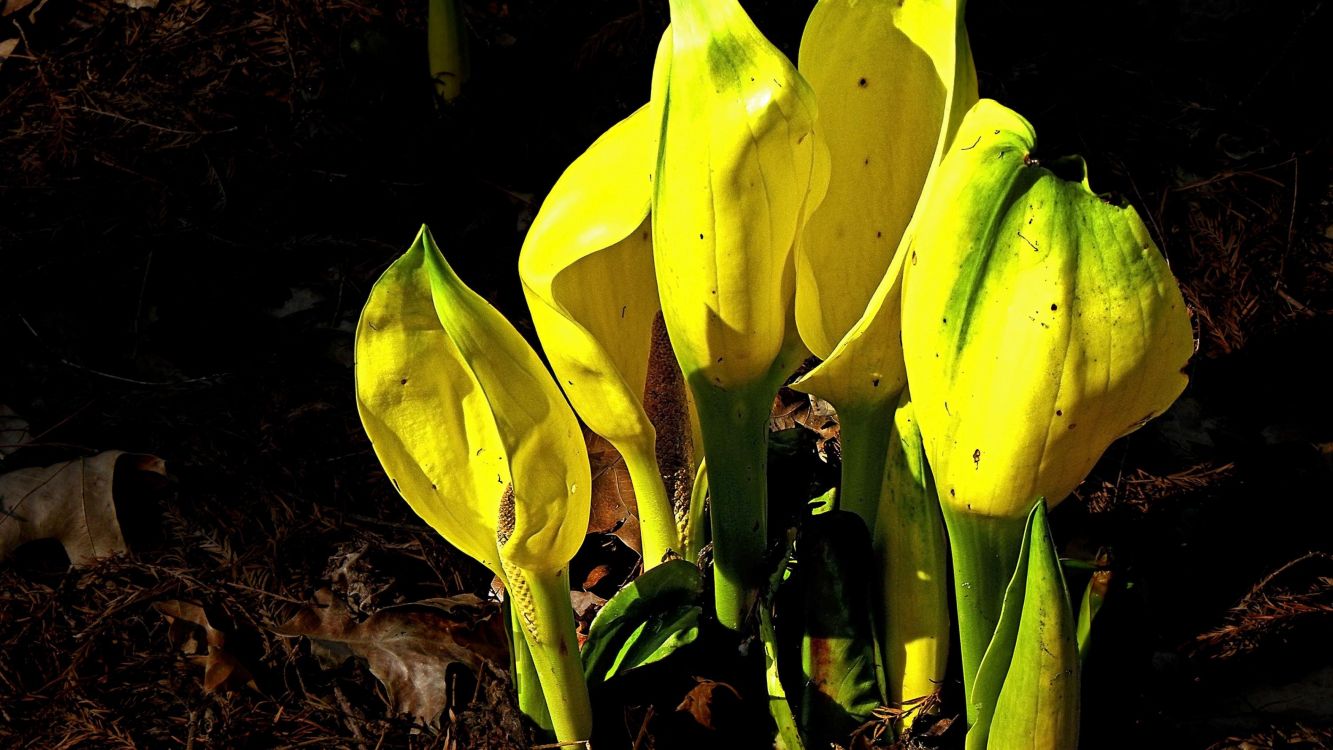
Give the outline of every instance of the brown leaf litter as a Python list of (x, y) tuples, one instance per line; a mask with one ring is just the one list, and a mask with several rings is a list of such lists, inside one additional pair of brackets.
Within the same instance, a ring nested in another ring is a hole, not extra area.
[(63, 546), (73, 566), (84, 566), (99, 558), (128, 551), (118, 515), (113, 489), (118, 472), (144, 472), (166, 476), (164, 461), (154, 456), (113, 451), (107, 451), (88, 458), (80, 458), (45, 467), (21, 469), (0, 476), (0, 561), (20, 546), (34, 540), (55, 539)]
[(487, 665), (507, 665), (508, 653), (505, 625), (497, 605), (467, 594), (383, 608), (363, 621), (357, 621), (350, 610), (326, 589), (316, 593), (316, 606), (304, 609), (272, 631), (283, 636), (309, 638), (312, 652), (327, 669), (337, 668), (350, 658), (363, 659), (386, 690), (388, 704), (394, 712), (408, 714), (429, 725), (438, 726), (452, 693), (449, 667), (458, 664), (477, 674)]
[(611, 534), (642, 557), (641, 533), (637, 503), (629, 472), (621, 455), (610, 442), (593, 432), (585, 430), (585, 439), (589, 455), (592, 478), (591, 505), (588, 528), (588, 534)]
[(1235, 467), (1233, 463), (1209, 464), (1196, 465), (1168, 475), (1156, 475), (1138, 468), (1126, 476), (1118, 477), (1116, 481), (1103, 481), (1100, 486), (1080, 488), (1078, 493), (1092, 513), (1102, 513), (1121, 508), (1141, 513), (1149, 512), (1156, 506), (1203, 490), (1230, 479), (1234, 473)]
[(696, 676), (694, 687), (690, 689), (676, 708), (676, 711), (688, 713), (698, 724), (706, 728), (713, 728), (713, 715), (714, 705), (719, 696), (730, 694), (737, 702), (742, 700), (739, 692), (730, 684)]
[(205, 609), (197, 604), (176, 600), (153, 603), (153, 609), (165, 617), (169, 623), (168, 638), (172, 646), (183, 653), (192, 661), (198, 662), (204, 667), (203, 686), (204, 692), (212, 692), (219, 689), (232, 689), (243, 686), (258, 690), (254, 680), (249, 671), (236, 656), (226, 650), (226, 634), (212, 624)]

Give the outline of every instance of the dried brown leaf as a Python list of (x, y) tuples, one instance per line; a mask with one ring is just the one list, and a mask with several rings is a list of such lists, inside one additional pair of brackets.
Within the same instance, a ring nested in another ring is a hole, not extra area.
[(35, 0), (5, 0), (3, 10), (0, 10), (0, 16), (8, 16), (18, 12), (35, 2)]
[(600, 610), (606, 603), (607, 599), (586, 591), (571, 591), (571, 604), (574, 611), (576, 627), (576, 633), (581, 649), (588, 636), (588, 632), (592, 621)]
[(62, 544), (73, 566), (85, 565), (100, 557), (126, 552), (127, 548), (117, 515), (113, 487), (117, 472), (146, 472), (166, 476), (164, 461), (156, 456), (109, 451), (97, 455), (48, 466), (23, 469), (0, 476), (0, 559), (4, 559), (22, 544), (39, 539), (55, 539)]
[(336, 666), (353, 657), (366, 660), (373, 675), (384, 685), (390, 708), (436, 726), (448, 703), (447, 669), (457, 663), (476, 673), (487, 663), (504, 664), (507, 660), (505, 626), (497, 606), (470, 595), (427, 600), (382, 609), (359, 623), (347, 607), (326, 589), (316, 593), (317, 605), (300, 611), (283, 625), (273, 628), (273, 632), (288, 637), (304, 636), (310, 640), (312, 651), (326, 666)]
[(713, 729), (712, 713), (715, 695), (720, 688), (723, 692), (728, 692), (738, 701), (742, 699), (739, 693), (733, 686), (726, 683), (695, 676), (696, 684), (686, 695), (675, 710), (688, 712), (702, 727)]
[(582, 587), (585, 591), (589, 591), (596, 587), (612, 570), (608, 565), (602, 564), (594, 567), (588, 572), (584, 579)]
[(839, 435), (839, 424), (836, 412), (830, 402), (787, 388), (782, 388), (775, 397), (770, 416), (769, 431), (780, 431), (800, 427), (815, 433), (817, 449), (821, 457), (827, 458), (825, 452), (825, 443)]
[(954, 717), (942, 718), (937, 721), (922, 735), (926, 737), (937, 737), (941, 736), (947, 732), (958, 717)]
[(642, 554), (641, 538), (637, 504), (631, 480), (623, 458), (610, 442), (588, 430), (585, 435), (592, 473), (592, 495), (588, 534), (612, 534), (637, 553)]
[(203, 687), (206, 692), (238, 687), (242, 685), (257, 689), (251, 673), (233, 654), (226, 650), (226, 638), (223, 632), (212, 625), (204, 608), (194, 603), (171, 600), (153, 603), (153, 608), (167, 619), (169, 624), (168, 638), (173, 646), (204, 667)]

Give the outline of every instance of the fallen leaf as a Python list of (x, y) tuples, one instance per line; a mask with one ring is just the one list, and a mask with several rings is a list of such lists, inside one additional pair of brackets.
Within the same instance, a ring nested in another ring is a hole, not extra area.
[(582, 648), (588, 637), (588, 630), (597, 613), (606, 603), (607, 599), (586, 591), (571, 591), (571, 604), (575, 615), (576, 631), (580, 648)]
[(0, 13), (3, 16), (8, 16), (14, 14), (32, 4), (36, 0), (5, 0), (3, 9)]
[(128, 551), (117, 514), (113, 486), (118, 472), (146, 472), (166, 476), (165, 463), (156, 456), (115, 451), (106, 452), (49, 466), (23, 469), (0, 475), (0, 560), (5, 559), (20, 545), (39, 539), (55, 539), (62, 544), (73, 566), (86, 565), (98, 558)]
[(954, 717), (942, 718), (936, 721), (922, 736), (927, 737), (937, 737), (941, 736), (947, 732), (958, 717)]
[[(31, 440), (28, 423), (6, 405), (0, 403), (0, 461)], [(0, 41), (0, 64), (11, 53), (18, 40)]]
[(741, 701), (741, 696), (735, 688), (729, 684), (695, 676), (696, 684), (686, 695), (675, 710), (687, 712), (702, 726), (709, 729), (713, 729), (712, 707), (717, 689), (722, 689), (735, 697), (737, 701)]
[(592, 474), (592, 495), (588, 534), (612, 534), (642, 557), (642, 549), (637, 504), (629, 472), (622, 457), (612, 444), (597, 434), (587, 431), (585, 435)]
[(0, 41), (0, 67), (3, 67), (3, 64), (14, 51), (19, 43), (19, 39), (14, 38)]
[(591, 569), (585, 577), (582, 587), (584, 591), (589, 591), (596, 587), (611, 571), (609, 565), (598, 565)]
[(816, 446), (820, 456), (827, 460), (825, 444), (830, 440), (838, 436), (840, 429), (836, 412), (830, 403), (821, 399), (786, 388), (781, 388), (775, 398), (770, 415), (769, 429), (771, 433), (800, 427), (814, 433), (817, 438)]
[(200, 605), (174, 600), (153, 603), (153, 609), (164, 616), (169, 622), (168, 638), (173, 647), (178, 649), (192, 660), (202, 664), (204, 668), (203, 687), (206, 692), (213, 692), (220, 688), (233, 688), (243, 685), (257, 690), (253, 677), (237, 658), (225, 649), (225, 634), (211, 624), (206, 612)]
[(316, 594), (317, 605), (300, 611), (287, 622), (272, 629), (276, 634), (289, 637), (303, 636), (310, 640), (312, 652), (326, 668), (336, 668), (352, 657), (366, 660), (373, 675), (384, 685), (390, 708), (436, 727), (448, 704), (449, 688), (446, 672), (455, 663), (477, 673), (485, 662), (504, 665), (508, 659), (505, 622), (498, 607), (472, 595), (426, 600), (382, 609), (358, 623), (346, 605), (325, 588)]

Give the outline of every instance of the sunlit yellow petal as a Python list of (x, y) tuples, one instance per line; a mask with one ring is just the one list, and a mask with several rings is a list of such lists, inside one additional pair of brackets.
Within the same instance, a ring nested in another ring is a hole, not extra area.
[(918, 419), (941, 500), (960, 512), (1007, 517), (1024, 516), (1038, 496), (1058, 504), (1083, 478), (1110, 443), (1166, 409), (1187, 384), (1183, 368), (1193, 351), (1191, 325), (1177, 284), (1135, 210), (1107, 203), (1089, 190), (1081, 160), (1056, 164), (1069, 181), (1029, 159), (1035, 136), (1026, 120), (992, 101), (982, 101), (968, 114), (940, 170), (907, 263), (903, 305), (903, 345)]
[(830, 149), (831, 175), (827, 196), (808, 222), (798, 260), (797, 319), (804, 341), (816, 355), (827, 359), (844, 335), (860, 318), (885, 272), (911, 217), (939, 148), (952, 132), (950, 108), (964, 112), (976, 99), (976, 85), (962, 23), (961, 3), (956, 0), (822, 0), (811, 13), (802, 40), (799, 67), (818, 97), (821, 131)]
[(435, 309), (443, 328), (473, 372), (492, 411), (499, 435), (507, 451), (513, 484), (514, 506), (513, 526), (502, 549), (503, 556), (519, 568), (559, 569), (573, 557), (586, 533), (591, 493), (591, 481), (587, 454), (577, 419), (534, 351), (501, 314), (460, 281), (426, 233), (426, 262)]
[(787, 318), (794, 290), (787, 270), (800, 225), (822, 195), (826, 179), (824, 148), (815, 133), (815, 104), (812, 92), (790, 62), (759, 33), (735, 1), (675, 0), (672, 4), (672, 47), (664, 83), (665, 100), (653, 212), (654, 252), (663, 310), (676, 352), (687, 375), (726, 389), (764, 379), (783, 346)]
[(466, 360), (440, 325), (431, 295), (425, 228), (409, 251), (389, 268), (373, 288), (361, 317), (356, 336), (356, 393), (359, 413), (376, 452), (390, 478), (414, 511), (454, 546), (499, 574), (501, 569), (496, 539), (500, 502), (511, 480), (506, 448), (499, 435), (489, 401)]
[(648, 213), (651, 196), (651, 177), (655, 166), (657, 125), (647, 105), (608, 130), (562, 176), (544, 202), (525, 240), (518, 267), (536, 327), (560, 384), (589, 427), (613, 442), (632, 440), (652, 443), (652, 428), (641, 406), (654, 318), (660, 309), (657, 299)]

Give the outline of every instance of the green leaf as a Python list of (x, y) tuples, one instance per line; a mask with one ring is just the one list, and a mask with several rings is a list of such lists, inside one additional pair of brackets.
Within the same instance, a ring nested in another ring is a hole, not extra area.
[(768, 710), (777, 727), (777, 735), (775, 746), (778, 750), (804, 750), (804, 745), (791, 704), (787, 697), (779, 664), (779, 653), (788, 653), (779, 642), (774, 625), (774, 599), (781, 583), (786, 580), (791, 563), (791, 548), (789, 543), (778, 564), (770, 574), (759, 608), (759, 634), (763, 644), (765, 659), (765, 679), (768, 696)]
[(1092, 572), (1084, 591), (1078, 616), (1077, 629), (1077, 639), (1080, 662), (1085, 662), (1090, 645), (1092, 623), (1102, 606), (1110, 584), (1112, 573), (1106, 566), (1108, 562), (1107, 550), (1099, 550), (1096, 562), (1092, 567)]
[[(605, 674), (599, 676), (600, 681), (605, 682), (624, 672), (662, 660), (677, 650), (695, 641), (698, 635), (703, 606), (696, 604), (677, 607), (665, 613), (651, 615), (631, 631)], [(616, 632), (624, 632), (623, 626)]]
[(797, 540), (797, 583), (802, 609), (802, 682), (800, 716), (802, 727), (815, 744), (842, 741), (860, 724), (868, 719), (872, 710), (883, 703), (876, 676), (871, 600), (872, 549), (869, 533), (860, 517), (847, 511), (834, 510), (811, 516), (806, 521)]
[(659, 661), (697, 638), (704, 589), (702, 576), (697, 567), (683, 560), (674, 560), (649, 570), (612, 597), (594, 619), (582, 652), (585, 676), (590, 684), (603, 683), (630, 670)]
[(1076, 747), (1079, 712), (1079, 664), (1073, 614), (1054, 542), (1050, 534), (1044, 501), (1038, 501), (1029, 515), (1018, 566), (1008, 588), (995, 635), (983, 659), (968, 701), (979, 708), (979, 719), (968, 729), (967, 750), (1008, 750), (1015, 747), (1036, 750), (1063, 750)]

